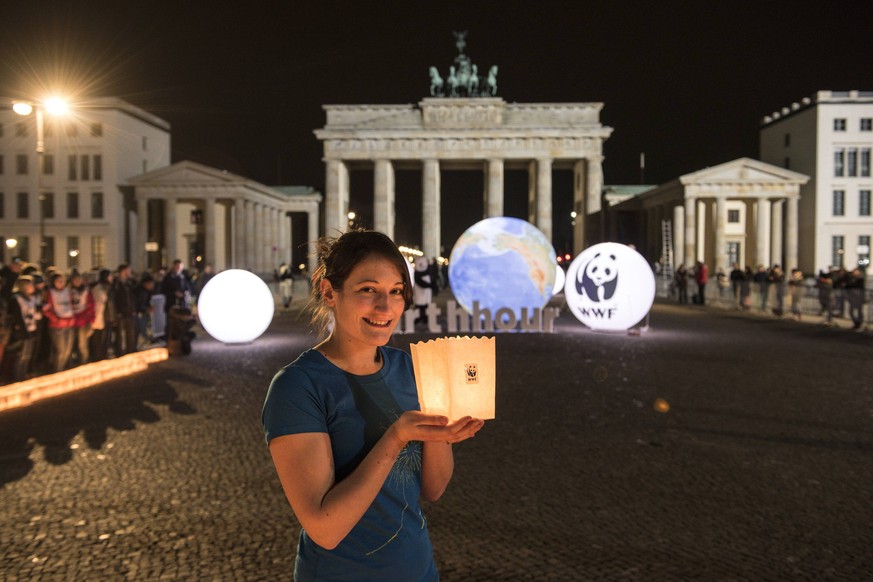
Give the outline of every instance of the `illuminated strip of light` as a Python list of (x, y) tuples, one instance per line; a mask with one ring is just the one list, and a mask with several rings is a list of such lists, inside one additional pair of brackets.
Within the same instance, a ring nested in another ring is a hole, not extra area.
[(76, 391), (145, 370), (149, 364), (168, 360), (168, 350), (164, 348), (154, 348), (121, 356), (119, 358), (86, 364), (72, 369), (0, 387), (0, 411), (26, 406), (43, 399)]

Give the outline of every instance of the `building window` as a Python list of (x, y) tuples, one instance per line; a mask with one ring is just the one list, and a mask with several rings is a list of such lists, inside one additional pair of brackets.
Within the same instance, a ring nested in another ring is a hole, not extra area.
[(26, 137), (28, 134), (28, 129), (26, 124), (24, 121), (16, 123), (16, 137)]
[(871, 153), (871, 148), (861, 148), (860, 165), (860, 176), (865, 177), (871, 177), (870, 169)]
[(790, 159), (789, 157), (785, 157), (784, 160), (784, 168), (786, 169), (790, 169)]
[[(5, 217), (5, 197), (4, 193), (0, 190), (0, 219), (6, 218)], [(1, 242), (0, 242), (1, 245), (3, 243)]]
[(870, 262), (870, 241), (871, 237), (868, 235), (860, 235), (858, 238), (858, 262), (859, 266), (866, 267)]
[(90, 180), (89, 162), (90, 162), (89, 156), (83, 154), (80, 158), (80, 179), (84, 181)]
[(860, 118), (860, 131), (865, 132), (873, 131), (873, 118)]
[(16, 214), (17, 218), (22, 219), (27, 219), (29, 216), (29, 196), (27, 192), (17, 192), (17, 210)]
[(15, 250), (15, 256), (19, 257), (24, 261), (30, 261), (29, 240), (29, 236), (18, 236), (17, 239), (18, 243)]
[(871, 216), (871, 190), (860, 190), (859, 195), (859, 216)]
[(71, 219), (78, 218), (79, 216), (79, 201), (78, 192), (67, 192), (67, 217)]
[(103, 267), (106, 265), (106, 258), (105, 239), (101, 236), (93, 236), (91, 239), (91, 260), (92, 266), (96, 268)]
[(142, 139), (142, 149), (143, 151), (147, 151), (147, 137), (143, 136)]
[(833, 206), (832, 211), (833, 216), (844, 216), (845, 190), (833, 190)]
[(16, 173), (19, 175), (24, 175), (28, 174), (28, 156), (25, 154), (18, 154), (16, 157)]
[(727, 223), (740, 223), (740, 211), (737, 209), (729, 209), (727, 213)]
[(77, 155), (68, 155), (68, 180), (73, 181), (77, 180)]
[(146, 173), (148, 171), (148, 167), (147, 160), (142, 160), (142, 173)]
[(49, 176), (54, 174), (54, 156), (50, 154), (43, 154), (43, 175)]
[(840, 177), (844, 176), (844, 166), (845, 152), (843, 148), (836, 148), (834, 151), (834, 177)]
[(846, 131), (846, 118), (835, 118), (833, 124), (833, 130), (839, 132)]
[(844, 236), (832, 236), (832, 264), (836, 267), (843, 267), (844, 245)]
[(54, 192), (47, 192), (43, 194), (42, 207), (43, 217), (47, 219), (53, 219), (55, 216)]
[(91, 217), (95, 219), (102, 219), (104, 214), (103, 201), (103, 192), (91, 192)]
[(96, 182), (102, 180), (102, 155), (92, 155), (93, 167), (93, 178)]
[(44, 249), (44, 260), (47, 265), (53, 265), (57, 264), (55, 258), (55, 240), (53, 236), (45, 236), (42, 242)]
[(102, 123), (98, 122), (93, 122), (91, 125), (91, 136), (95, 137), (99, 137), (103, 135), (103, 128)]
[(858, 156), (858, 152), (857, 148), (849, 148), (847, 154), (847, 170), (846, 172), (847, 176), (853, 177), (857, 176)]
[(728, 265), (732, 265), (736, 263), (740, 264), (740, 242), (728, 242), (727, 245), (727, 249)]
[(790, 133), (786, 133), (784, 136), (784, 147), (789, 147), (791, 142), (791, 137)]
[(78, 267), (79, 265), (79, 256), (80, 252), (79, 247), (79, 236), (69, 236), (67, 239), (67, 263), (69, 268)]

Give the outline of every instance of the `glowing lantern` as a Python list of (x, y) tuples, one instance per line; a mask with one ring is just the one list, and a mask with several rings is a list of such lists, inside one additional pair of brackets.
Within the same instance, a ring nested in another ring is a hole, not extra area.
[(572, 262), (566, 275), (565, 298), (570, 309), (581, 322), (594, 330), (620, 331), (627, 330), (644, 318), (651, 308), (655, 294), (655, 278), (652, 269), (643, 256), (629, 246), (616, 243), (601, 243), (588, 248)]
[(219, 273), (206, 284), (198, 298), (197, 307), (199, 320), (204, 329), (214, 338), (225, 343), (248, 343), (254, 341), (268, 328), (274, 314), (274, 298), (267, 284), (255, 274), (245, 270), (231, 269)]
[(446, 416), (452, 421), (467, 416), (484, 420), (495, 418), (495, 389), (496, 371), (494, 338), (455, 337), (432, 340), (411, 345), (411, 350), (421, 412)]

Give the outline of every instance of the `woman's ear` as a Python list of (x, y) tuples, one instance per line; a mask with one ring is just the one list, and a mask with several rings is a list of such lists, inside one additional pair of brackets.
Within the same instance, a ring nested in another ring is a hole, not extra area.
[(336, 301), (334, 288), (328, 279), (324, 278), (320, 282), (320, 289), (322, 297), (326, 306), (330, 307), (334, 307)]

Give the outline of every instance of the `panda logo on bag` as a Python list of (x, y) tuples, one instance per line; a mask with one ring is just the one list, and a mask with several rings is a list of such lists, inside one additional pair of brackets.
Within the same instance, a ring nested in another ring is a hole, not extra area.
[(617, 260), (614, 254), (605, 255), (598, 252), (585, 266), (577, 272), (576, 281), (576, 290), (580, 295), (584, 295), (593, 302), (599, 302), (611, 299), (615, 292), (618, 280)]

